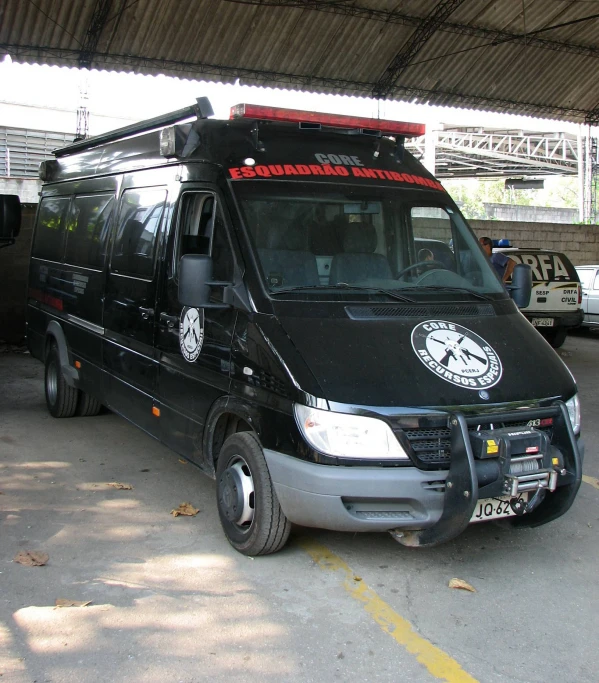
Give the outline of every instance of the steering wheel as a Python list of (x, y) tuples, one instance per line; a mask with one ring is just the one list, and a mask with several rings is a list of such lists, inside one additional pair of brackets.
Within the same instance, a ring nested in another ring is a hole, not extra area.
[(427, 260), (425, 261), (420, 261), (410, 265), (403, 269), (397, 274), (396, 279), (400, 279), (409, 272), (418, 268), (429, 268), (438, 269), (449, 270), (445, 264), (439, 261), (435, 260)]

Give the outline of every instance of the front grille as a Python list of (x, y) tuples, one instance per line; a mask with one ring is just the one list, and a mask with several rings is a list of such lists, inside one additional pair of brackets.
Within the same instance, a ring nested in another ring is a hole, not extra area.
[[(450, 429), (446, 427), (437, 428), (420, 428), (404, 429), (403, 431), (409, 442), (412, 449), (414, 464), (421, 469), (429, 470), (434, 469), (449, 469), (451, 456)], [(528, 425), (527, 421), (502, 421), (496, 416), (491, 420), (486, 420), (481, 416), (480, 430), (487, 429), (509, 427), (524, 427)], [(552, 426), (546, 427), (535, 427), (548, 435), (551, 441), (553, 433)], [(469, 433), (477, 432), (477, 428), (470, 428)]]
[(408, 439), (413, 451), (416, 465), (425, 469), (439, 468), (444, 469), (448, 469), (450, 462), (450, 430), (447, 428), (435, 428), (433, 429), (406, 429), (404, 432)]

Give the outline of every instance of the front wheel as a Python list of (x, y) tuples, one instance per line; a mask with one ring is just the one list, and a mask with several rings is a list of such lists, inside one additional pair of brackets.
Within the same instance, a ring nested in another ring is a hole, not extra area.
[(54, 343), (50, 348), (46, 357), (45, 376), (45, 391), (47, 407), (51, 415), (56, 418), (72, 417), (76, 413), (79, 397), (79, 390), (68, 385), (65, 379), (61, 369), (60, 359), (57, 347)]
[(229, 542), (240, 553), (251, 556), (271, 554), (283, 548), (289, 537), (290, 524), (282, 511), (275, 492), (261, 446), (255, 434), (251, 432), (241, 432), (227, 438), (219, 454), (216, 473), (217, 487), (217, 506), (222, 527)]

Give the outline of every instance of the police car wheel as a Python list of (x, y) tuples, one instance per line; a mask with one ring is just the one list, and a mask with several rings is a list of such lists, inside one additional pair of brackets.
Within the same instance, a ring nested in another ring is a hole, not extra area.
[(79, 391), (75, 388), (68, 385), (65, 380), (61, 368), (60, 360), (57, 347), (53, 344), (49, 350), (46, 358), (45, 373), (45, 393), (47, 406), (50, 413), (54, 417), (59, 418), (72, 417), (76, 412), (79, 395)]
[(217, 483), (217, 503), (220, 520), (226, 536), (231, 545), (242, 554), (253, 556), (270, 554), (279, 551), (287, 542), (290, 530), (290, 524), (280, 507), (260, 444), (255, 434), (251, 432), (242, 432), (230, 436), (224, 443), (218, 457), (216, 477)]
[(542, 333), (545, 338), (553, 348), (560, 348), (566, 340), (567, 334), (567, 328), (563, 327), (559, 327), (554, 329), (544, 330)]

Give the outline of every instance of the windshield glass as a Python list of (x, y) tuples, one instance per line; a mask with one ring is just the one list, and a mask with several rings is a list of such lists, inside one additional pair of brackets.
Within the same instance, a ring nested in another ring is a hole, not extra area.
[(244, 220), (253, 240), (265, 283), (272, 296), (308, 290), (329, 299), (335, 291), (369, 291), (414, 299), (420, 295), (443, 292), (450, 298), (487, 295), (502, 296), (506, 293), (475, 238), (461, 217), (438, 192), (400, 190), (371, 187), (367, 189), (321, 183), (296, 183), (260, 181), (239, 183), (234, 186)]

